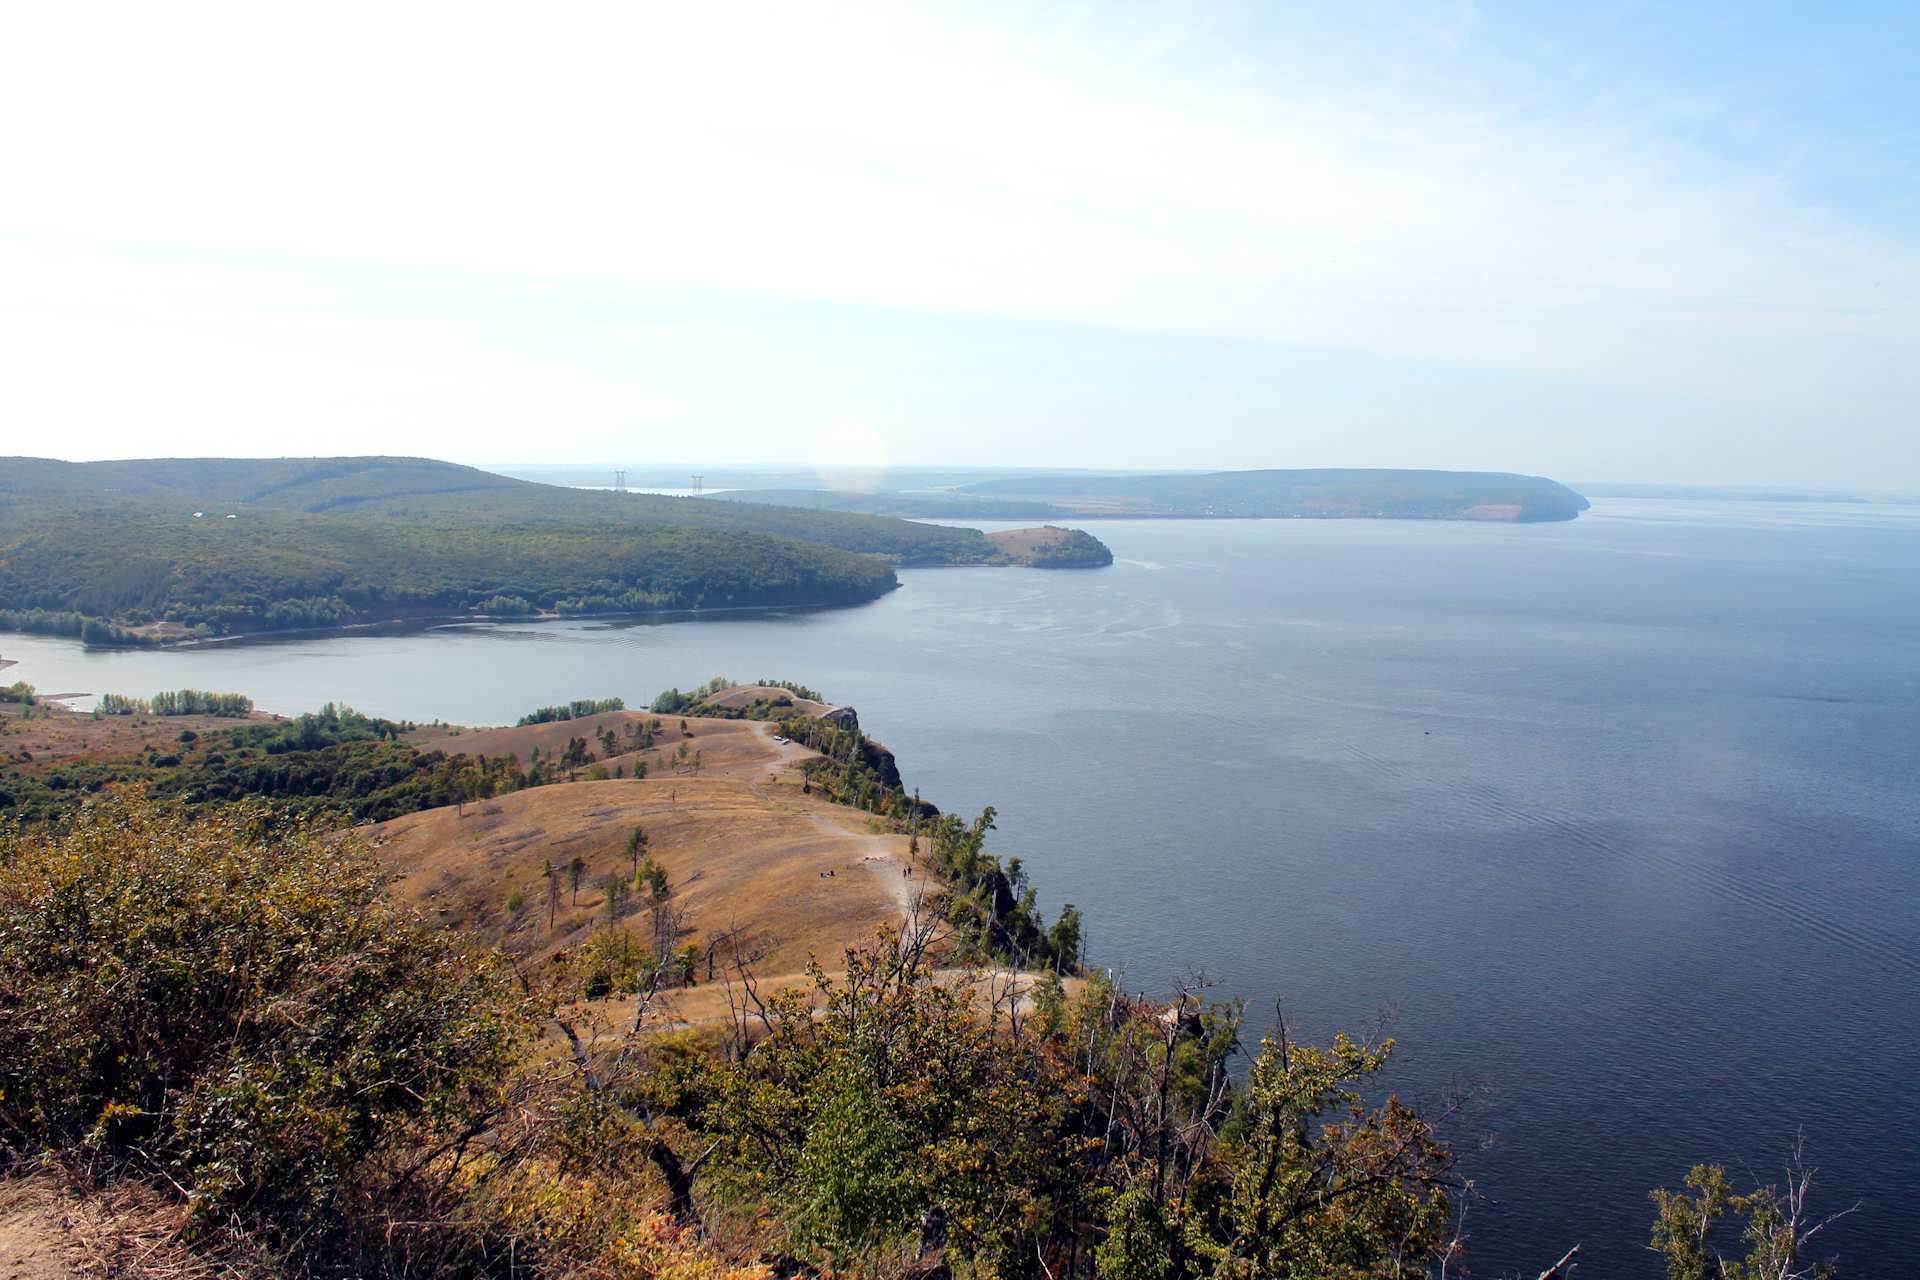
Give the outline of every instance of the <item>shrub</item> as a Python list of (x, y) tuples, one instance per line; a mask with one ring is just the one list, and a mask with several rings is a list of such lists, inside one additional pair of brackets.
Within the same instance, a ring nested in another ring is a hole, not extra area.
[(0, 1113), (13, 1144), (88, 1157), (143, 1174), (158, 1173), (190, 1194), (196, 1213), (293, 1233), (327, 1232), (404, 1164), (486, 1123), (532, 1026), (526, 1004), (494, 961), (465, 951), (382, 893), (386, 873), (363, 843), (297, 824), (274, 830), (262, 811), (235, 809), (193, 817), (108, 791), (63, 833), (12, 827), (0, 836)]
[(683, 694), (677, 687), (660, 693), (650, 704), (649, 711), (655, 714), (677, 714), (695, 707), (700, 701), (700, 694)]

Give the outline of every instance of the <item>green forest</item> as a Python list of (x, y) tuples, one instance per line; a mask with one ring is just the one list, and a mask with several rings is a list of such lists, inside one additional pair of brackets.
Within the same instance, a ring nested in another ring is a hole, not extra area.
[[(82, 464), (12, 457), (0, 460), (0, 629), (76, 636), (98, 647), (153, 642), (132, 629), (165, 622), (201, 635), (304, 629), (443, 615), (601, 614), (755, 607), (842, 606), (868, 602), (899, 585), (892, 566), (1006, 564), (1009, 557), (977, 530), (929, 525), (879, 515), (559, 488), (424, 459), (166, 459)], [(1105, 547), (1081, 532), (1066, 564), (1099, 563)]]
[[(350, 521), (283, 510), (194, 510), (107, 497), (28, 498), (0, 494), (0, 607), (18, 629), (65, 628), (76, 615), (124, 627), (166, 621), (219, 633), (335, 626), (346, 623), (460, 612), (523, 614), (538, 610), (572, 613), (852, 604), (873, 600), (898, 584), (891, 567), (875, 559), (816, 544), (732, 530), (632, 524)], [(125, 638), (107, 634), (89, 642), (111, 643)]]
[(428, 459), (363, 457), (308, 459), (161, 459), (87, 463), (22, 458), (0, 459), (0, 493), (39, 498), (114, 495), (133, 500), (208, 510), (210, 518), (245, 509), (301, 513), (357, 523), (540, 525), (654, 525), (758, 534), (813, 543), (909, 565), (995, 563), (998, 555), (978, 530), (925, 525), (885, 516), (644, 494), (603, 492), (540, 484)]

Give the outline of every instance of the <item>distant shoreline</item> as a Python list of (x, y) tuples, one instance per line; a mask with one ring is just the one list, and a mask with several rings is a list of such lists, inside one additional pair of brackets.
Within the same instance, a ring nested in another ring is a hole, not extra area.
[(1622, 483), (1575, 486), (1584, 496), (1614, 499), (1728, 502), (1815, 503), (1850, 505), (1920, 505), (1920, 493), (1862, 490), (1662, 485)]
[[(339, 624), (335, 626), (240, 632), (228, 635), (164, 640), (142, 646), (86, 646), (105, 651), (127, 652), (209, 646), (262, 639), (334, 636), (351, 632), (390, 628), (409, 630), (453, 623), (493, 622), (497, 623), (624, 619), (686, 619), (729, 613), (786, 613), (862, 607), (872, 601), (851, 604), (814, 604), (718, 606), (714, 608), (602, 613), (557, 613), (548, 611), (506, 615), (460, 614), (433, 615)], [(72, 640), (79, 637), (52, 637)]]

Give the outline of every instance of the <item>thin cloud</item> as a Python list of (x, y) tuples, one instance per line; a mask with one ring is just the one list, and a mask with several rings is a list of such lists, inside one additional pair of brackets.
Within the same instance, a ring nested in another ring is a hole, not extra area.
[[(0, 227), (20, 235), (671, 285), (1268, 343), (1709, 403), (1771, 423), (1845, 404), (1875, 440), (1892, 432), (1884, 409), (1911, 394), (1919, 312), (1912, 236), (1808, 195), (1806, 172), (1730, 144), (1705, 146), (1703, 120), (1738, 113), (1724, 103), (1684, 105), (1627, 75), (1599, 23), (1540, 30), (1467, 6), (1388, 5), (1263, 17), (1257, 9), (1097, 5), (1036, 18), (1024, 9), (836, 2), (813, 5), (558, 5), (531, 16), (463, 7), (338, 5), (315, 17), (250, 6), (128, 7), (111, 15), (44, 5), (18, 22), (0, 91), (0, 152), (13, 179)], [(218, 305), (257, 305), (263, 315), (307, 315), (311, 301), (249, 286)], [(418, 395), (442, 388), (442, 373), (420, 373)], [(37, 327), (17, 298), (14, 324)]]

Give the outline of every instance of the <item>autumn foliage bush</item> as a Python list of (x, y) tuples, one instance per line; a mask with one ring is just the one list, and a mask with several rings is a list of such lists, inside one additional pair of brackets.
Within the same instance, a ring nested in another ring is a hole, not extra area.
[[(144, 1179), (185, 1199), (190, 1237), (239, 1239), (276, 1251), (290, 1271), (323, 1274), (507, 1273), (519, 1264), (565, 1272), (595, 1258), (609, 1275), (720, 1276), (727, 1268), (662, 1224), (634, 1170), (598, 1168), (592, 1149), (568, 1154), (552, 1139), (578, 1101), (567, 1070), (546, 1070), (534, 1048), (549, 1010), (500, 957), (466, 947), (383, 892), (389, 875), (364, 843), (248, 808), (194, 816), (109, 792), (61, 832), (11, 827), (0, 835), (0, 1155), (16, 1169), (47, 1159), (93, 1180)], [(584, 1233), (579, 1205), (599, 1206)], [(515, 1123), (530, 1112), (554, 1123)]]

